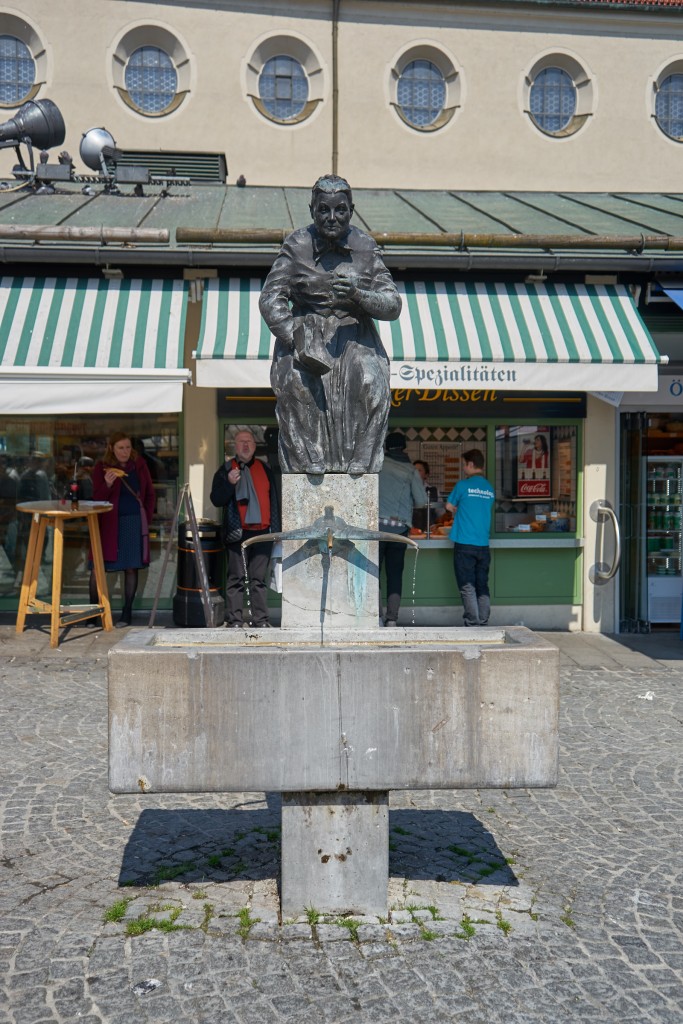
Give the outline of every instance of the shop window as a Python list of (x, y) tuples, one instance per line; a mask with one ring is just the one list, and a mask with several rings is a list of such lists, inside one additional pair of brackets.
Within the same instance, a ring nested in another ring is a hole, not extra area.
[[(91, 474), (95, 463), (104, 454), (108, 436), (120, 429), (129, 431), (136, 449), (148, 464), (156, 492), (156, 507), (150, 530), (152, 561), (149, 570), (141, 572), (137, 599), (150, 607), (156, 588), (156, 573), (167, 544), (176, 504), (179, 472), (178, 415), (127, 415), (124, 422), (120, 416), (54, 418), (42, 417), (5, 417), (0, 420), (0, 608), (16, 607), (24, 565), (31, 517), (16, 510), (16, 503), (39, 500), (60, 500), (65, 497), (73, 480), (78, 480), (80, 501), (92, 498)], [(88, 528), (84, 518), (66, 524), (63, 566), (63, 592), (65, 603), (89, 603)], [(52, 534), (49, 530), (39, 575), (38, 597), (51, 593), (52, 553)], [(122, 605), (121, 573), (106, 574), (114, 610)], [(173, 565), (165, 573), (162, 603), (169, 607), (175, 589)]]
[(524, 425), (520, 426), (496, 426), (496, 460), (495, 483), (496, 498), (495, 531), (499, 533), (574, 533), (576, 529), (577, 485), (577, 426)]

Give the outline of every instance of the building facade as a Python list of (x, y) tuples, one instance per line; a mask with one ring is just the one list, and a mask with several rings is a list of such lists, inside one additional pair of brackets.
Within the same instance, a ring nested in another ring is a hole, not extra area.
[[(405, 296), (399, 332), (383, 336), (392, 361), (393, 427), (406, 431), (411, 455), (429, 460), (439, 492), (453, 484), (464, 445), (481, 446), (500, 497), (493, 526), (495, 621), (612, 632), (633, 618), (614, 576), (615, 538), (599, 503), (629, 504), (619, 466), (626, 443), (619, 401), (643, 418), (658, 387), (656, 356), (643, 317), (676, 374), (680, 330), (676, 303), (661, 289), (668, 331), (651, 326), (646, 301), (683, 271), (675, 240), (683, 237), (683, 198), (677, 193), (683, 133), (683, 4), (571, 2), (413, 3), (349, 0), (327, 3), (184, 3), (27, 0), (20, 10), (0, 5), (5, 82), (0, 84), (0, 119), (10, 122), (24, 102), (50, 98), (64, 117), (66, 138), (47, 153), (49, 168), (62, 147), (74, 158), (68, 180), (40, 169), (37, 149), (15, 176), (17, 131), (0, 151), (3, 263), (2, 375), (7, 509), (33, 476), (56, 491), (73, 472), (85, 478), (108, 432), (125, 421), (157, 473), (157, 552), (165, 543), (180, 480), (189, 480), (200, 515), (217, 516), (207, 500), (211, 477), (238, 425), (255, 425), (265, 454), (275, 421), (267, 374), (270, 341), (254, 314), (255, 300), (283, 232), (307, 222), (310, 185), (319, 174), (334, 169), (355, 187), (356, 223), (375, 234)], [(415, 616), (423, 621), (459, 622), (447, 540), (426, 538), (417, 571)], [(22, 521), (13, 518), (4, 548), (2, 601), (12, 606), (21, 557)], [(114, 151), (89, 167), (79, 155), (82, 135), (106, 127)], [(525, 442), (541, 435), (549, 446), (547, 466), (525, 465)], [(83, 567), (83, 543), (74, 537), (72, 580)], [(142, 603), (153, 600), (156, 562), (147, 577)], [(632, 621), (648, 624), (647, 604)], [(165, 580), (161, 596), (169, 602), (173, 583)]]

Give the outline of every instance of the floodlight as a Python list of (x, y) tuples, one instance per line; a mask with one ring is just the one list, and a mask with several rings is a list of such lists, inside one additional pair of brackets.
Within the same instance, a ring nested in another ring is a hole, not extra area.
[(49, 98), (35, 101), (27, 101), (19, 109), (14, 117), (0, 125), (0, 144), (13, 145), (24, 142), (43, 150), (62, 144), (65, 138), (65, 127), (61, 112)]
[(115, 140), (109, 131), (101, 126), (87, 131), (82, 135), (79, 151), (81, 158), (86, 166), (95, 171), (101, 172), (106, 175), (108, 171), (106, 164), (105, 157), (112, 157), (117, 153)]

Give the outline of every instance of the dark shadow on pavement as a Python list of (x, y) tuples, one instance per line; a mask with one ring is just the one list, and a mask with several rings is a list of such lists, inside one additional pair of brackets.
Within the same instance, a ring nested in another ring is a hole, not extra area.
[[(119, 876), (119, 885), (145, 887), (169, 881), (184, 883), (278, 878), (280, 865), (280, 798), (278, 794), (266, 794), (267, 808), (249, 809), (252, 803), (263, 804), (262, 799), (247, 800), (242, 804), (226, 810), (174, 810), (148, 809), (141, 813), (125, 849)], [(517, 886), (518, 881), (491, 833), (470, 812), (398, 809), (389, 812), (389, 874), (395, 877), (473, 884)]]
[(493, 836), (475, 816), (468, 812), (431, 810), (391, 810), (389, 820), (389, 875), (424, 880), (515, 886), (519, 884), (510, 865), (499, 848)]

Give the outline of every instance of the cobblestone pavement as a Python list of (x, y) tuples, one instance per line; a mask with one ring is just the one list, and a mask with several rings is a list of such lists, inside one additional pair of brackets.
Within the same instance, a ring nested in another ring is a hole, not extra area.
[(266, 793), (176, 797), (110, 795), (106, 775), (106, 651), (117, 635), (75, 630), (59, 650), (50, 652), (43, 633), (32, 630), (15, 639), (10, 626), (0, 627), (0, 1024), (195, 1022), (199, 1024), (353, 1024), (371, 1022), (502, 1024), (683, 1021), (683, 795), (680, 784), (683, 731), (683, 663), (678, 639), (641, 638), (629, 648), (608, 638), (548, 633), (562, 649), (561, 774), (556, 790), (408, 792), (391, 794), (390, 918), (318, 920), (314, 908), (300, 921), (279, 923), (276, 911), (279, 826), (279, 799)]

